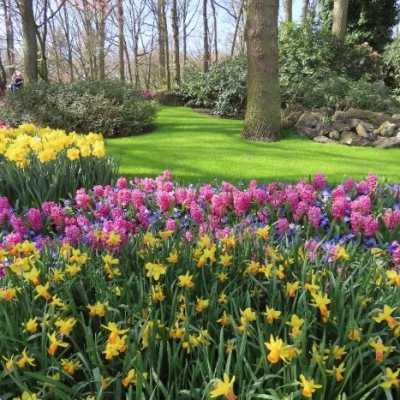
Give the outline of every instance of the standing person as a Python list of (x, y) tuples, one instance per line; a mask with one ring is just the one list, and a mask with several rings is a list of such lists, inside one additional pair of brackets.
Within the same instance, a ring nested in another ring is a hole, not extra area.
[(0, 97), (5, 96), (6, 90), (6, 83), (0, 76)]
[(22, 73), (18, 70), (16, 70), (11, 79), (11, 84), (10, 88), (12, 93), (17, 89), (23, 86), (24, 81)]

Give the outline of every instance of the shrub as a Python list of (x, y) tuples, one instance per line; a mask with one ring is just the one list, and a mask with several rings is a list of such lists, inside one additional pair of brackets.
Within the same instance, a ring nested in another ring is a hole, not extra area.
[(400, 95), (400, 41), (397, 37), (393, 42), (386, 46), (385, 50), (382, 57), (384, 66), (385, 76), (386, 82), (393, 90), (396, 95)]
[(234, 115), (238, 115), (242, 114), (244, 109), (246, 96), (246, 59), (243, 55), (233, 58), (226, 58), (213, 65), (205, 75), (193, 65), (186, 69), (183, 78), (183, 82), (178, 91), (182, 97), (186, 100), (186, 104), (190, 106), (212, 108), (215, 114), (222, 116)]
[(55, 129), (63, 129), (68, 132), (74, 131), (79, 133), (92, 132), (102, 132), (105, 138), (114, 137), (129, 136), (137, 134), (148, 128), (154, 120), (156, 113), (156, 107), (155, 103), (142, 98), (141, 93), (131, 84), (118, 81), (80, 81), (67, 84), (59, 84), (42, 82), (35, 84), (26, 85), (23, 90), (16, 91), (13, 95), (7, 94), (4, 106), (0, 108), (0, 119), (15, 127), (23, 123), (29, 122), (42, 127), (50, 126)]
[(75, 133), (66, 134), (65, 131), (48, 129), (39, 129), (32, 124), (25, 124), (16, 129), (0, 129), (0, 195), (8, 198), (15, 208), (25, 208), (33, 206), (38, 206), (45, 201), (52, 201), (57, 202), (73, 196), (79, 188), (90, 188), (97, 184), (111, 184), (118, 170), (118, 163), (112, 158), (105, 155), (104, 141), (101, 135), (92, 133), (85, 135), (79, 135)]

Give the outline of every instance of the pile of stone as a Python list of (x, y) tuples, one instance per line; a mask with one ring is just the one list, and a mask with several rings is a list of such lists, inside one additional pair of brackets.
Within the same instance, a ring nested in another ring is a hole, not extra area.
[(345, 111), (335, 111), (329, 108), (321, 108), (310, 111), (306, 110), (300, 106), (293, 106), (287, 108), (282, 111), (282, 123), (284, 128), (293, 128), (302, 136), (317, 142), (330, 144), (333, 143), (339, 143), (352, 146), (371, 146), (379, 148), (391, 148), (400, 147), (400, 114), (390, 115), (366, 110), (356, 109), (349, 109)]

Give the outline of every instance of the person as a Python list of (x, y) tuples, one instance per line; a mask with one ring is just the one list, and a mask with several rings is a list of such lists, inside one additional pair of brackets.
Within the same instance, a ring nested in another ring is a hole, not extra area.
[(23, 86), (24, 82), (23, 75), (21, 74), (23, 73), (18, 70), (16, 70), (12, 76), (11, 81), (10, 89), (12, 93), (14, 93), (16, 89), (20, 88)]
[(6, 92), (6, 83), (0, 76), (0, 97), (5, 96)]

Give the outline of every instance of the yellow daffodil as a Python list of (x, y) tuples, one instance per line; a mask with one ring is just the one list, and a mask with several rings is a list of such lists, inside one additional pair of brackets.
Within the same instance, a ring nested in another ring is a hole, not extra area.
[(231, 320), (229, 316), (226, 311), (227, 310), (224, 310), (222, 316), (216, 321), (218, 322), (223, 326), (229, 326), (231, 324)]
[(308, 381), (302, 373), (300, 376), (300, 385), (302, 386), (303, 390), (302, 389), (302, 394), (304, 397), (311, 398), (313, 393), (318, 389), (322, 387), (323, 386), (319, 384), (315, 384), (314, 380), (313, 379), (309, 380)]
[(179, 287), (185, 287), (192, 288), (194, 285), (193, 280), (192, 282), (193, 275), (190, 275), (188, 270), (185, 275), (179, 275), (178, 278), (179, 281), (178, 284)]
[(389, 305), (385, 304), (384, 307), (383, 312), (380, 312), (377, 317), (373, 317), (373, 318), (376, 322), (380, 323), (385, 320), (388, 323), (389, 327), (393, 329), (397, 324), (397, 320), (393, 317), (391, 315), (396, 309), (398, 307), (393, 307), (392, 309)]
[(336, 367), (336, 366), (331, 370), (326, 369), (327, 374), (335, 376), (335, 380), (338, 382), (339, 382), (344, 379), (343, 374), (344, 370), (345, 372), (345, 366), (343, 361), (339, 366)]
[(68, 374), (70, 375), (74, 375), (74, 373), (82, 367), (82, 363), (80, 361), (76, 360), (71, 360), (63, 358), (61, 360), (61, 366), (64, 371)]
[(160, 280), (160, 276), (165, 274), (166, 272), (166, 266), (160, 263), (156, 264), (156, 263), (147, 262), (145, 265), (145, 269), (147, 270), (146, 276), (152, 278), (156, 281)]
[(50, 336), (49, 332), (47, 335), (50, 340), (51, 343), (48, 349), (48, 354), (54, 356), (59, 346), (60, 347), (68, 347), (69, 345), (68, 343), (64, 342), (61, 340), (57, 339), (56, 334), (56, 332), (53, 332)]
[(270, 350), (270, 351), (267, 357), (268, 361), (272, 363), (276, 363), (281, 359), (286, 362), (286, 360), (284, 356), (284, 343), (282, 339), (277, 337), (274, 340), (274, 337), (271, 333), (270, 337), (270, 341), (264, 343), (268, 350)]
[(266, 312), (262, 313), (266, 316), (267, 323), (271, 324), (275, 321), (273, 320), (279, 319), (280, 315), (281, 315), (281, 311), (278, 311), (273, 308), (268, 308), (270, 307), (266, 306)]
[(105, 316), (105, 314), (108, 308), (109, 304), (109, 302), (107, 301), (103, 303), (99, 301), (95, 304), (93, 305), (89, 305), (86, 307), (90, 309), (89, 314), (92, 316), (96, 316), (94, 315), (101, 316)]
[(216, 379), (213, 384), (215, 389), (210, 392), (210, 396), (211, 398), (215, 398), (221, 396), (225, 396), (226, 399), (231, 400), (235, 400), (236, 396), (233, 391), (233, 385), (235, 380), (235, 376), (232, 376), (232, 377), (231, 381), (228, 374), (224, 373), (223, 376), (223, 380), (221, 381), (220, 379)]
[(386, 389), (388, 389), (392, 387), (392, 386), (397, 387), (399, 387), (399, 381), (398, 377), (400, 370), (400, 369), (395, 370), (397, 371), (392, 371), (392, 369), (388, 367), (385, 369), (386, 373), (386, 374), (382, 376), (384, 382), (381, 383), (380, 386)]
[(380, 338), (379, 337), (377, 341), (371, 340), (369, 342), (370, 346), (374, 348), (375, 350), (375, 357), (376, 361), (381, 362), (383, 361), (384, 355), (386, 352), (390, 352), (395, 348), (391, 346), (385, 346)]

